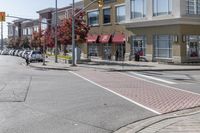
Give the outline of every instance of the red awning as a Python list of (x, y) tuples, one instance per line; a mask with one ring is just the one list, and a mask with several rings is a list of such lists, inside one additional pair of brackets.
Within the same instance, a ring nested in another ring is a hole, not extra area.
[(87, 43), (96, 43), (98, 38), (98, 35), (88, 35), (87, 38)]
[(112, 36), (108, 34), (106, 35), (100, 35), (99, 42), (102, 43), (109, 43), (111, 37)]
[(124, 43), (126, 39), (124, 34), (115, 34), (112, 39), (112, 42), (115, 43), (119, 44), (120, 43)]

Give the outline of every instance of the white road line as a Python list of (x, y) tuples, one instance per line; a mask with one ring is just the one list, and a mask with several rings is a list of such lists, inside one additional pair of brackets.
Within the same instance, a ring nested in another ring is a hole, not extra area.
[(71, 73), (89, 82), (95, 85), (108, 91), (124, 99), (129, 101), (130, 102), (135, 104), (139, 106), (152, 112), (157, 114), (161, 114), (161, 113), (150, 108), (145, 106), (130, 99), (122, 95), (111, 90), (110, 89), (100, 85), (101, 84), (98, 84), (80, 75), (74, 72), (70, 71), (70, 73)]
[(135, 78), (141, 80), (151, 83), (161, 86), (170, 88), (176, 90), (177, 90), (188, 93), (200, 96), (200, 94), (198, 93), (193, 92), (181, 89), (170, 86), (159, 83), (158, 83), (148, 80), (134, 76), (126, 73), (122, 73), (120, 72), (123, 76), (124, 75)]
[(162, 82), (169, 84), (176, 84), (176, 83), (162, 79), (154, 77), (141, 74), (132, 72), (131, 73), (138, 76), (143, 77), (150, 79), (151, 79)]

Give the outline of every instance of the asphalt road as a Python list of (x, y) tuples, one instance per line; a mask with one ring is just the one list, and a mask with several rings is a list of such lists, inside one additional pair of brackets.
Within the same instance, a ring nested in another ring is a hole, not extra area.
[(24, 60), (16, 57), (6, 56), (0, 56), (0, 128), (0, 132), (3, 133), (65, 133), (63, 132), (72, 133), (110, 133), (127, 124), (149, 117), (156, 115), (156, 114), (132, 103), (120, 97), (73, 74), (69, 72), (33, 69), (23, 65)]

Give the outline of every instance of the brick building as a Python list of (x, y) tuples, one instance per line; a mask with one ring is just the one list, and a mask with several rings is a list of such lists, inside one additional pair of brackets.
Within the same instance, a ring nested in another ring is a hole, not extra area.
[[(101, 8), (99, 8), (97, 2), (96, 2), (87, 8), (87, 22), (91, 27), (90, 33), (88, 35), (87, 42), (84, 46), (83, 50), (85, 54), (85, 56), (111, 60), (120, 60), (121, 57), (127, 60), (132, 60), (136, 53), (146, 59), (150, 61), (179, 62), (200, 62), (200, 0), (128, 0), (112, 0), (110, 1), (104, 0), (104, 6)], [(89, 4), (92, 0), (85, 0), (84, 2), (85, 6)]]

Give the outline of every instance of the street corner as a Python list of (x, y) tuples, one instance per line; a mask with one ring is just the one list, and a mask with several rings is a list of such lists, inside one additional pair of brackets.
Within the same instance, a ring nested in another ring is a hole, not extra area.
[(187, 109), (169, 113), (164, 114), (155, 116), (138, 121), (125, 126), (121, 128), (114, 132), (115, 133), (154, 133), (173, 132), (190, 132), (199, 133), (200, 129), (200, 119), (198, 119), (200, 116), (200, 107), (194, 107), (196, 108)]

